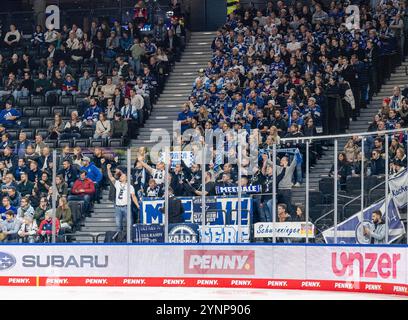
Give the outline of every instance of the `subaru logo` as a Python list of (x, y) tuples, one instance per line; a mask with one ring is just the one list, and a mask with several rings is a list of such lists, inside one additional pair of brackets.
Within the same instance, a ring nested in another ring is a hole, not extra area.
[(11, 268), (16, 264), (16, 260), (14, 256), (7, 253), (1, 252), (0, 253), (0, 271), (3, 270), (5, 270)]

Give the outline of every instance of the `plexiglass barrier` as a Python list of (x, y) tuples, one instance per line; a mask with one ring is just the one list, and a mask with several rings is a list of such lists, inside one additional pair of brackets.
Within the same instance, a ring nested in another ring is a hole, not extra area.
[(263, 142), (258, 133), (249, 135), (246, 131), (223, 132), (221, 137), (212, 131), (205, 132), (205, 139), (190, 135), (188, 144), (165, 146), (161, 148), (129, 148), (74, 146), (69, 143), (63, 148), (46, 147), (20, 157), (14, 177), (3, 175), (3, 207), (16, 211), (19, 228), (14, 237), (7, 237), (2, 241), (21, 242), (89, 242), (182, 243), (248, 243), (252, 242), (293, 243), (392, 244), (406, 242), (408, 164), (406, 130), (399, 130), (351, 135), (285, 138)]

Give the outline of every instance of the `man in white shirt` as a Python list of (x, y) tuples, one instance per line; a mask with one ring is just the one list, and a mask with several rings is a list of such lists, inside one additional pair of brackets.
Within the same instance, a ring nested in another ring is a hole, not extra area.
[(70, 50), (77, 50), (79, 47), (79, 41), (77, 37), (75, 32), (71, 31), (69, 34), (69, 37), (66, 42), (67, 46)]
[[(118, 232), (124, 231), (124, 226), (123, 221), (127, 216), (127, 208), (129, 195), (128, 192), (127, 175), (122, 172), (118, 181), (112, 176), (111, 169), (111, 164), (107, 164), (107, 170), (108, 176), (110, 180), (114, 186), (116, 190), (115, 203), (115, 217), (116, 227)], [(134, 187), (130, 184), (130, 197), (137, 207), (138, 206), (137, 199), (135, 193)], [(132, 223), (130, 220), (128, 223)]]
[(101, 89), (103, 93), (105, 99), (108, 99), (113, 97), (116, 86), (116, 85), (113, 84), (112, 79), (111, 77), (108, 77), (106, 78), (107, 82), (105, 85), (103, 85)]
[(291, 34), (290, 37), (290, 41), (287, 45), (287, 49), (289, 52), (293, 52), (299, 49), (301, 49), (301, 45), (300, 42), (298, 42), (293, 34)]
[(138, 160), (142, 165), (150, 174), (155, 181), (157, 185), (163, 185), (165, 181), (164, 182), (165, 170), (165, 165), (163, 162), (159, 162), (157, 163), (156, 168), (152, 168), (151, 166), (144, 162), (142, 157), (139, 157)]
[(55, 30), (53, 25), (50, 25), (48, 30), (45, 32), (44, 37), (46, 43), (55, 43), (53, 42), (57, 41), (57, 31)]

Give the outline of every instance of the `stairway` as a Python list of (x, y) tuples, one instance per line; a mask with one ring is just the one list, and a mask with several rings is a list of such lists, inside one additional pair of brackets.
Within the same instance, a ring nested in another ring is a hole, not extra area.
[[(132, 140), (131, 147), (152, 147), (156, 142), (151, 140), (151, 133), (163, 129), (167, 131), (171, 140), (173, 133), (173, 121), (177, 120), (178, 113), (181, 111), (181, 107), (184, 102), (188, 101), (191, 93), (194, 80), (197, 76), (198, 69), (207, 67), (207, 62), (212, 58), (211, 43), (214, 37), (214, 32), (193, 32), (189, 41), (182, 55), (180, 62), (176, 63), (174, 69), (169, 76), (166, 82), (164, 90), (155, 105), (151, 115), (145, 124), (140, 130), (140, 134), (136, 140)], [(160, 134), (164, 141), (168, 141), (167, 137)], [(135, 159), (134, 154), (136, 150), (133, 149), (132, 158)]]
[[(214, 37), (214, 32), (193, 32), (189, 41), (182, 55), (180, 62), (176, 63), (174, 69), (167, 79), (164, 89), (153, 109), (152, 114), (141, 129), (138, 138), (131, 141), (132, 164), (136, 158), (136, 151), (138, 147), (146, 147), (151, 148), (156, 142), (151, 140), (151, 132), (162, 129), (166, 130), (171, 137), (173, 133), (173, 121), (177, 120), (178, 113), (181, 111), (181, 105), (188, 100), (191, 93), (194, 80), (197, 76), (198, 69), (206, 67), (207, 63), (212, 58), (211, 43)], [(108, 200), (108, 191), (103, 191), (102, 199), (100, 204), (94, 204), (94, 211), (91, 216), (86, 218), (80, 231), (76, 232), (75, 239), (76, 242), (91, 242), (92, 238), (88, 234), (96, 235), (103, 232), (116, 230), (114, 210), (114, 206), (112, 202)], [(105, 237), (101, 236), (99, 242), (103, 241)], [(161, 134), (164, 139), (163, 141), (168, 141), (165, 136)]]
[[(351, 122), (347, 133), (356, 133), (367, 132), (368, 124), (372, 122), (373, 118), (380, 108), (383, 99), (392, 95), (392, 90), (394, 86), (399, 86), (402, 88), (407, 84), (408, 84), (406, 72), (406, 67), (408, 67), (408, 62), (403, 62), (400, 66), (396, 68), (394, 72), (386, 83), (381, 86), (381, 90), (374, 96), (366, 109), (361, 109), (360, 116), (357, 121)], [(319, 181), (322, 176), (327, 176), (335, 159), (333, 145), (325, 153), (321, 160), (318, 160), (313, 169), (310, 169), (309, 180), (309, 191), (319, 191)], [(292, 188), (292, 200), (294, 204), (305, 204), (305, 194), (306, 190), (305, 185), (305, 178), (300, 188)], [(338, 152), (342, 151), (347, 140), (346, 138), (338, 139)]]
[[(110, 201), (108, 199), (109, 192), (105, 190), (102, 193), (102, 198), (100, 204), (94, 203), (94, 210), (91, 217), (87, 217), (83, 223), (81, 230), (75, 233), (75, 242), (83, 243), (92, 242), (92, 237), (89, 236), (89, 234), (95, 235), (109, 231), (115, 231), (116, 229), (114, 209), (114, 204)], [(103, 235), (98, 238), (99, 243), (104, 241), (104, 237)]]

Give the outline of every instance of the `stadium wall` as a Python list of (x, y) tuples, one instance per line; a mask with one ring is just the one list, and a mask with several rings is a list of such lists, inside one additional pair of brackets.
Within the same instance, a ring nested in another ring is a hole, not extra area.
[(105, 286), (174, 287), (211, 287), (316, 290), (362, 292), (403, 295), (408, 296), (408, 246), (383, 246), (271, 245), (266, 245), (85, 245), (23, 245), (0, 245), (0, 286)]

